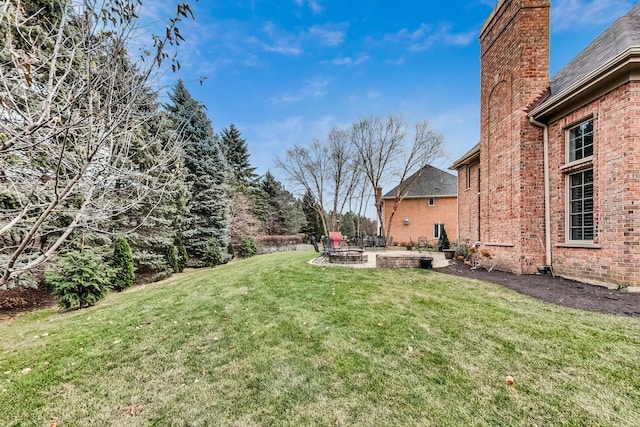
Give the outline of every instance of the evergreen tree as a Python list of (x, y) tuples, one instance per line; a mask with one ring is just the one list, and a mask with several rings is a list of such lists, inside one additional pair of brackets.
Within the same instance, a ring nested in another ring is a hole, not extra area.
[(82, 252), (72, 251), (60, 257), (58, 271), (45, 271), (45, 278), (52, 288), (52, 292), (61, 307), (68, 308), (81, 308), (91, 306), (106, 296), (109, 290), (109, 286), (113, 272), (111, 268), (104, 265), (101, 258), (95, 255), (90, 249)]
[(112, 259), (112, 265), (114, 269), (113, 288), (119, 291), (123, 290), (133, 285), (135, 278), (133, 259), (132, 252), (127, 240), (124, 236), (119, 236), (114, 243), (114, 249)]
[(449, 249), (450, 247), (450, 242), (446, 231), (444, 226), (442, 224), (440, 227), (440, 233), (441, 248), (444, 249)]
[(316, 237), (317, 240), (324, 234), (324, 230), (322, 222), (317, 210), (314, 206), (315, 200), (310, 192), (311, 191), (307, 191), (303, 198), (302, 208), (305, 216), (306, 222), (306, 226), (304, 230), (308, 235)]
[(262, 207), (265, 209), (262, 213), (263, 229), (267, 235), (280, 235), (284, 234), (284, 221), (283, 214), (278, 205), (278, 199), (280, 187), (274, 176), (268, 171), (263, 177), (260, 184), (261, 195), (263, 199)]
[(233, 123), (228, 129), (223, 129), (220, 137), (222, 150), (227, 163), (230, 168), (234, 185), (244, 188), (249, 188), (255, 183), (257, 176), (255, 173), (256, 168), (251, 166), (249, 159), (250, 155), (247, 147), (246, 140), (241, 138), (240, 132)]
[(339, 229), (344, 236), (353, 237), (356, 235), (356, 216), (353, 212), (348, 212), (340, 217), (340, 224)]
[(283, 186), (270, 172), (267, 172), (263, 178), (260, 184), (262, 195), (265, 199), (266, 210), (262, 218), (265, 232), (269, 235), (280, 235), (295, 234), (301, 231), (306, 225), (305, 215), (303, 211), (302, 203), (298, 200), (288, 191)]
[(132, 142), (135, 152), (134, 161), (137, 169), (167, 183), (152, 192), (119, 220), (114, 226), (114, 231), (126, 232), (129, 237), (129, 242), (134, 250), (134, 260), (139, 278), (144, 276), (146, 281), (163, 278), (175, 271), (180, 271), (174, 264), (174, 260), (171, 256), (176, 249), (175, 244), (184, 220), (186, 197), (186, 188), (182, 158), (178, 158), (173, 162), (160, 169), (155, 163), (157, 155), (170, 143), (173, 124), (166, 112), (161, 112), (156, 97), (150, 94), (146, 103), (141, 106), (149, 117), (147, 121), (131, 131)]
[[(192, 97), (180, 79), (169, 97), (172, 102), (166, 106), (178, 133), (183, 142), (185, 177), (188, 188), (185, 221), (182, 232), (182, 240), (189, 256), (194, 259), (194, 265), (203, 265), (205, 256), (209, 265), (212, 263), (211, 248), (218, 246), (225, 249), (222, 257), (215, 259), (225, 263), (229, 258), (227, 249), (229, 244), (228, 232), (229, 194), (226, 181), (228, 168), (221, 150), (219, 140), (213, 131), (211, 122), (203, 111), (203, 106)], [(216, 240), (217, 245), (211, 241)]]

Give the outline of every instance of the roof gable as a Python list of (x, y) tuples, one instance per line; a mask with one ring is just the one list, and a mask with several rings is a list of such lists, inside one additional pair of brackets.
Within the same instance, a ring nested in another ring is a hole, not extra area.
[[(416, 180), (410, 187), (406, 197), (410, 198), (425, 197), (432, 197), (453, 196), (457, 196), (457, 177), (447, 172), (441, 170), (430, 165), (427, 165), (412, 175), (404, 181)], [(382, 199), (394, 199), (400, 186), (399, 184), (384, 195)]]

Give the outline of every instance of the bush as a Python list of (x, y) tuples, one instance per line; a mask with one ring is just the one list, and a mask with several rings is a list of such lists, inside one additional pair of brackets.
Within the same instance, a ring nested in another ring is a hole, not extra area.
[(113, 273), (111, 268), (107, 266), (89, 249), (82, 252), (71, 252), (59, 258), (60, 271), (50, 271), (45, 273), (45, 278), (51, 286), (53, 294), (58, 301), (59, 305), (65, 308), (81, 308), (93, 305), (107, 295)]
[(186, 248), (183, 243), (179, 242), (177, 246), (178, 256), (178, 272), (182, 272), (187, 265), (189, 257)]
[(441, 230), (442, 249), (449, 249), (450, 247), (450, 242), (447, 235), (446, 230), (443, 226)]
[(132, 252), (127, 240), (124, 236), (119, 236), (114, 243), (114, 250), (112, 260), (112, 265), (115, 271), (113, 283), (113, 289), (120, 291), (130, 287), (135, 282), (135, 268), (134, 266)]
[(206, 265), (210, 267), (220, 265), (224, 263), (226, 258), (222, 248), (218, 240), (214, 239), (209, 239), (207, 242), (207, 247), (203, 256), (202, 260)]
[(175, 245), (170, 245), (165, 248), (165, 257), (173, 272), (176, 273), (180, 271), (180, 263), (179, 259), (178, 250)]
[(250, 238), (244, 238), (240, 243), (238, 250), (238, 256), (242, 258), (247, 258), (252, 256), (257, 253), (257, 248), (254, 240)]
[(456, 258), (468, 259), (470, 255), (470, 248), (471, 248), (468, 242), (469, 241), (462, 243), (461, 243), (457, 245), (455, 255)]

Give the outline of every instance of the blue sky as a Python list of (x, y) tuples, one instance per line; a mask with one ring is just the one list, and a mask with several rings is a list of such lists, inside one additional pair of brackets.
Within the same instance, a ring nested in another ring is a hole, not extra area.
[[(323, 141), (333, 126), (346, 127), (355, 120), (372, 115), (399, 115), (411, 123), (426, 119), (444, 138), (449, 158), (437, 166), (445, 169), (479, 140), (479, 53), (478, 32), (497, 1), (481, 0), (458, 1), (376, 0), (201, 0), (192, 6), (197, 21), (184, 23), (180, 30), (186, 39), (180, 51), (181, 71), (163, 77), (170, 84), (182, 77), (193, 96), (204, 104), (216, 132), (234, 123), (247, 141), (252, 163), (261, 175), (270, 169), (280, 180), (284, 178), (274, 165), (274, 158), (295, 144), (307, 146), (315, 137)], [(627, 0), (553, 0), (551, 31), (551, 72), (552, 76), (618, 17), (627, 12), (636, 2)], [(144, 1), (144, 17), (158, 19), (175, 10), (174, 2), (169, 0)], [(204, 83), (200, 84), (200, 76), (206, 76)]]

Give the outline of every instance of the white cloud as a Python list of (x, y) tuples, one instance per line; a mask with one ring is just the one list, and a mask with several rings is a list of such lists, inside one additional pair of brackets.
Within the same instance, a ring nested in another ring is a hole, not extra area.
[(292, 92), (278, 97), (272, 97), (270, 101), (276, 104), (297, 102), (308, 99), (316, 99), (324, 97), (326, 94), (326, 89), (330, 81), (323, 79), (318, 79), (316, 80), (308, 80), (303, 86)]
[(330, 61), (330, 63), (335, 65), (342, 66), (352, 67), (360, 65), (370, 60), (371, 58), (369, 55), (362, 54), (357, 57), (346, 57), (336, 58)]
[(427, 50), (437, 44), (443, 44), (449, 46), (466, 46), (475, 41), (477, 35), (477, 31), (459, 32), (453, 32), (450, 25), (441, 25), (435, 30), (422, 22), (417, 29), (411, 30), (404, 28), (393, 34), (389, 34), (384, 37), (385, 41), (402, 44), (405, 44), (408, 50), (413, 51), (422, 51)]
[(303, 51), (299, 43), (298, 37), (280, 30), (273, 22), (269, 21), (263, 26), (262, 31), (270, 41), (264, 41), (254, 36), (248, 37), (248, 41), (261, 47), (264, 51), (277, 53), (289, 56), (296, 56), (302, 53)]
[(346, 35), (346, 28), (349, 24), (326, 24), (324, 25), (316, 25), (309, 28), (308, 33), (309, 37), (313, 39), (318, 39), (323, 46), (338, 46), (344, 42)]
[(288, 56), (297, 56), (302, 53), (302, 49), (296, 46), (288, 46), (283, 44), (275, 45), (270, 45), (266, 43), (261, 43), (263, 49), (268, 52), (276, 53)]
[(304, 50), (303, 46), (313, 41), (318, 41), (319, 45), (333, 47), (342, 44), (346, 36), (346, 29), (349, 25), (345, 23), (333, 23), (313, 26), (306, 30), (294, 33), (283, 30), (277, 26), (273, 22), (269, 21), (262, 27), (261, 31), (265, 37), (252, 36), (247, 38), (252, 44), (257, 45), (265, 51), (277, 53), (289, 56), (296, 56), (302, 54)]
[(551, 12), (552, 30), (557, 31), (574, 30), (577, 28), (586, 28), (590, 26), (607, 24), (611, 22), (616, 18), (623, 15), (632, 8), (634, 2), (626, 0), (557, 0), (552, 5)]
[(320, 3), (319, 1), (315, 0), (293, 0), (293, 3), (299, 7), (303, 7), (306, 5), (309, 7), (314, 14), (318, 14), (324, 10), (324, 8)]

